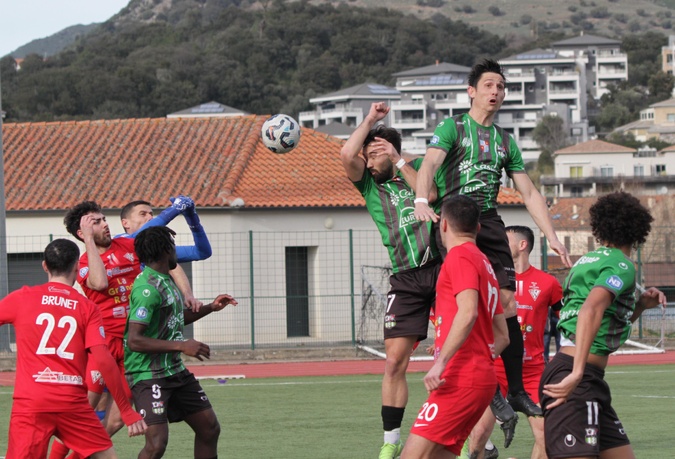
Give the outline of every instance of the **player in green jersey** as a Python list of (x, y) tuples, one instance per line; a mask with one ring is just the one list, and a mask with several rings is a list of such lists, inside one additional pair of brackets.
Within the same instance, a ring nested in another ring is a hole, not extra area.
[(426, 339), (429, 319), (429, 312), (435, 301), (435, 286), (441, 264), (440, 256), (431, 231), (431, 223), (417, 221), (413, 216), (414, 206), (413, 201), (417, 170), (422, 162), (420, 158), (407, 163), (400, 155), (401, 135), (394, 129), (375, 125), (388, 115), (389, 109), (383, 102), (372, 103), (369, 113), (342, 148), (341, 157), (347, 175), (364, 197), (367, 208), (377, 226), (392, 263), (393, 274), (390, 278), (390, 286), (384, 328), (386, 360), (382, 388), (382, 404), (381, 413), (384, 431), (384, 442), (379, 455), (379, 459), (391, 459), (399, 456), (402, 449), (400, 429), (408, 399), (406, 372), (411, 354), (416, 342)]
[(592, 233), (602, 246), (579, 259), (569, 273), (563, 285), (564, 305), (560, 314), (559, 328), (563, 337), (560, 350), (546, 367), (540, 383), (541, 402), (544, 409), (546, 452), (550, 458), (573, 457), (577, 458), (634, 459), (635, 455), (620, 420), (612, 407), (609, 387), (603, 379), (609, 356), (630, 336), (631, 324), (647, 309), (665, 305), (665, 294), (654, 288), (647, 289), (635, 299), (636, 271), (630, 258), (633, 249), (644, 243), (651, 229), (652, 216), (636, 197), (624, 192), (616, 192), (599, 198), (590, 209)]
[(509, 388), (508, 398), (513, 408), (529, 416), (541, 414), (541, 410), (530, 398), (523, 388), (522, 375), (523, 341), (516, 315), (515, 288), (515, 272), (503, 221), (497, 213), (497, 199), (503, 170), (511, 177), (534, 221), (544, 234), (553, 250), (560, 255), (563, 263), (569, 267), (571, 263), (566, 249), (556, 236), (545, 200), (535, 187), (525, 171), (521, 154), (513, 138), (493, 121), (505, 98), (505, 80), (502, 68), (496, 61), (486, 59), (473, 67), (468, 78), (468, 93), (471, 100), (471, 107), (469, 112), (446, 119), (437, 126), (428, 148), (418, 175), (415, 204), (415, 215), (419, 220), (437, 222), (439, 218), (435, 210), (428, 206), (429, 193), (435, 183), (441, 198), (458, 194), (465, 194), (475, 199), (481, 207), (481, 229), (477, 238), (477, 244), (480, 250), (486, 254), (493, 266), (500, 285), (500, 296), (509, 328), (510, 344), (501, 355), (505, 365)]
[(181, 357), (181, 353), (200, 359), (211, 357), (209, 346), (193, 339), (184, 339), (183, 332), (184, 325), (191, 323), (213, 312), (220, 311), (229, 304), (236, 305), (236, 301), (229, 295), (220, 295), (210, 304), (201, 306), (198, 312), (186, 308), (181, 294), (169, 273), (177, 264), (173, 230), (163, 226), (156, 226), (143, 231), (136, 236), (134, 246), (140, 261), (147, 266), (134, 282), (130, 297), (130, 309), (125, 335), (125, 365), (126, 375), (137, 410), (142, 413), (148, 427), (145, 444), (138, 457), (143, 459), (163, 457), (168, 441), (168, 422), (185, 421), (195, 433), (194, 457), (201, 459), (217, 458), (217, 446), (220, 428), (216, 415), (207, 397), (194, 375), (185, 368)]

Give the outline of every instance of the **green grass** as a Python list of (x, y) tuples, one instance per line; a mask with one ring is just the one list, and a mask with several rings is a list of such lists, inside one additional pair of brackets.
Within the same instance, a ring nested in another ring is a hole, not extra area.
[[(202, 383), (214, 406), (222, 427), (218, 457), (249, 459), (268, 457), (295, 459), (305, 458), (310, 459), (357, 459), (377, 456), (382, 439), (380, 415), (380, 376), (338, 376), (330, 377), (282, 378), (232, 380), (225, 385), (206, 379)], [(623, 366), (609, 368), (606, 377), (612, 389), (614, 405), (632, 441), (636, 456), (642, 459), (661, 459), (675, 456), (671, 427), (675, 424), (675, 395), (672, 382), (675, 377), (675, 365), (655, 366)], [(533, 437), (524, 419), (518, 426), (515, 440), (508, 450), (503, 449), (503, 437), (498, 428), (493, 435), (493, 440), (500, 449), (500, 457), (528, 458)], [(169, 444), (165, 458), (191, 458), (193, 434), (184, 423), (171, 425)], [(405, 438), (416, 413), (426, 397), (421, 380), (422, 374), (409, 375), (410, 401), (403, 428)], [(0, 456), (6, 449), (12, 388), (0, 388)], [(134, 458), (142, 446), (143, 438), (128, 439), (122, 431), (113, 438), (120, 458)]]

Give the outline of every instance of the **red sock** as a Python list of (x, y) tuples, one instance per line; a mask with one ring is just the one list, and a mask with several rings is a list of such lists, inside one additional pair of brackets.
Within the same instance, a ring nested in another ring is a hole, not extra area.
[(52, 444), (51, 453), (50, 451), (49, 459), (65, 459), (69, 452), (71, 450), (58, 440), (54, 440)]

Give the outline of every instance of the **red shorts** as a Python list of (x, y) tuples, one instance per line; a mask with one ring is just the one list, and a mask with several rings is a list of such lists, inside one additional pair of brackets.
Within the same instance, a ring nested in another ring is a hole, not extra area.
[(422, 407), (411, 429), (411, 434), (415, 434), (435, 443), (445, 446), (454, 455), (459, 456), (463, 445), (473, 428), (479, 420), (488, 406), (494, 395), (494, 386), (485, 388), (473, 388), (449, 386), (447, 382), (440, 388), (432, 392)]
[(113, 446), (112, 441), (94, 412), (88, 404), (77, 411), (58, 412), (12, 413), (10, 420), (8, 449), (6, 459), (43, 458), (47, 456), (47, 452), (51, 437), (56, 436), (69, 448), (86, 457), (98, 452), (105, 451)]
[[(102, 394), (106, 386), (102, 376), (98, 368), (97, 362), (90, 358), (87, 363), (86, 373), (86, 384), (89, 391)], [(117, 363), (120, 373), (122, 379), (125, 380), (124, 357), (124, 343), (121, 337), (106, 337), (106, 344), (111, 354)], [(124, 387), (129, 399), (131, 397), (131, 393), (128, 387)]]
[[(522, 377), (525, 391), (535, 403), (539, 404), (539, 386), (541, 378), (545, 368), (544, 364), (540, 365), (524, 365)], [(503, 395), (506, 396), (508, 389), (508, 384), (503, 364), (495, 363), (495, 372)]]

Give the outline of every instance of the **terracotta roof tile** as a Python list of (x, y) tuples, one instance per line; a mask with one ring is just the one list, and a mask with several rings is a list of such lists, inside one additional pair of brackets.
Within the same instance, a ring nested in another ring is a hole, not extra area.
[(636, 149), (630, 148), (600, 140), (594, 139), (561, 149), (554, 152), (555, 155), (566, 154), (593, 153), (593, 154), (604, 153), (632, 153), (636, 152)]
[[(237, 199), (243, 200), (246, 207), (262, 208), (279, 207), (363, 207), (363, 199), (344, 174), (339, 156), (343, 141), (304, 127), (300, 143), (291, 153), (275, 154), (266, 149), (260, 140), (260, 130), (267, 116), (249, 115), (240, 117), (220, 118), (101, 120), (97, 121), (3, 124), (6, 205), (8, 210), (64, 210), (86, 199), (94, 199), (106, 208), (117, 209), (133, 199), (144, 199), (160, 206), (168, 202), (168, 197), (181, 193), (191, 196), (200, 207), (228, 207)], [(523, 204), (516, 190), (502, 189), (498, 202), (503, 205)]]

